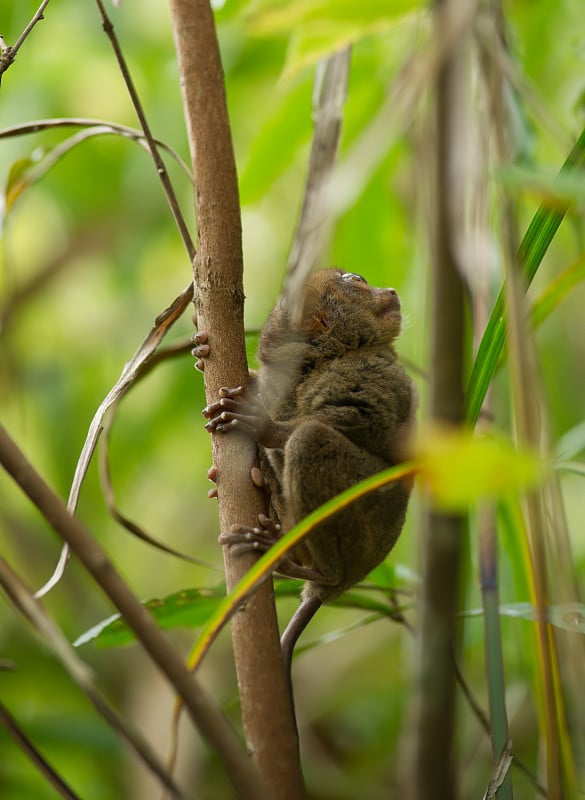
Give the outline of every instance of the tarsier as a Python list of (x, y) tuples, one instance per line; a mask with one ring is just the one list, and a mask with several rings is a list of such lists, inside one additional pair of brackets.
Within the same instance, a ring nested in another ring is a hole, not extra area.
[[(269, 491), (269, 517), (261, 515), (257, 527), (236, 526), (220, 536), (220, 542), (237, 550), (266, 551), (276, 539), (318, 507), (358, 481), (403, 461), (415, 404), (412, 382), (397, 360), (393, 344), (401, 329), (400, 301), (395, 289), (371, 287), (362, 276), (334, 268), (313, 273), (305, 287), (301, 314), (296, 322), (281, 298), (271, 313), (259, 341), (260, 370), (252, 375), (247, 389), (220, 389), (220, 399), (203, 410), (209, 432), (246, 431), (258, 444), (262, 481), (255, 469), (251, 478)], [(358, 582), (387, 557), (402, 529), (413, 479), (404, 478), (362, 498), (317, 527), (277, 566), (280, 574), (305, 579), (301, 604), (282, 636), (283, 653), (288, 673), (296, 640), (320, 605), (330, 601)], [(206, 333), (196, 333), (193, 354), (201, 359), (210, 353)]]

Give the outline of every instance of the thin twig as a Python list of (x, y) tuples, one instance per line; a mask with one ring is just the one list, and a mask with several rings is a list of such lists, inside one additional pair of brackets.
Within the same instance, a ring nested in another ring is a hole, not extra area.
[(508, 740), (504, 746), (498, 760), (495, 765), (487, 788), (483, 800), (495, 800), (499, 789), (501, 788), (508, 774), (509, 769), (513, 759), (511, 744)]
[[(92, 421), (77, 465), (68, 503), (70, 510), (75, 511), (82, 484), (102, 429), (101, 425), (103, 416), (109, 407), (132, 385), (136, 370), (155, 350), (169, 328), (183, 312), (193, 298), (194, 286), (192, 282), (157, 319), (154, 326), (130, 361), (125, 365), (120, 378), (101, 403)], [(169, 177), (149, 125), (113, 27), (101, 0), (96, 0), (102, 19), (104, 29), (112, 45), (124, 80), (143, 131), (160, 180), (172, 213), (191, 262), (195, 259), (196, 251)], [(43, 596), (59, 582), (67, 563), (69, 555), (68, 545), (62, 549), (58, 564), (50, 578), (37, 593), (37, 597)]]
[[(455, 658), (455, 654), (453, 651), (453, 666), (456, 678), (462, 692), (478, 722), (488, 737), (491, 733), (490, 721), (486, 712), (481, 706), (474, 694)], [(545, 787), (539, 782), (536, 776), (525, 763), (517, 755), (513, 754), (512, 766), (516, 769), (523, 773), (527, 780), (529, 780), (538, 794), (546, 798), (547, 794)]]
[(71, 788), (42, 755), (6, 707), (0, 701), (0, 722), (30, 760), (37, 768), (44, 778), (58, 793), (64, 800), (83, 800)]
[(101, 0), (95, 0), (102, 18), (103, 28), (110, 41), (118, 62), (119, 67), (150, 150), (158, 175), (180, 234), (190, 259), (193, 261), (196, 252), (194, 244), (190, 234), (164, 163), (159, 153), (156, 141), (153, 136), (142, 105), (123, 54), (112, 23)]
[[(111, 121), (88, 118), (77, 118), (73, 117), (35, 120), (0, 130), (0, 139), (9, 138), (37, 133), (56, 128), (62, 128), (77, 127), (87, 129), (94, 129), (93, 135), (116, 134), (126, 138), (146, 145), (146, 149), (150, 153), (146, 135), (143, 131)], [(188, 166), (177, 152), (163, 141), (156, 138), (154, 140), (156, 145), (164, 150), (178, 163), (189, 179), (193, 182), (193, 176)]]
[(3, 74), (13, 63), (20, 48), (26, 39), (30, 34), (37, 23), (43, 19), (43, 13), (50, 0), (43, 0), (30, 21), (21, 34), (14, 45), (2, 48), (3, 52), (0, 56), (0, 83)]

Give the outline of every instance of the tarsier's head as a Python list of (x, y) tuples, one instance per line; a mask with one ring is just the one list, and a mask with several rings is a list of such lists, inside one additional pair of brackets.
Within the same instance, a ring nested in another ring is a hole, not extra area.
[(390, 343), (399, 335), (401, 327), (401, 305), (397, 292), (391, 288), (374, 288), (361, 275), (334, 268), (316, 272), (309, 279), (306, 285), (302, 327), (307, 331), (310, 337), (321, 335), (334, 338), (350, 347), (374, 344)]

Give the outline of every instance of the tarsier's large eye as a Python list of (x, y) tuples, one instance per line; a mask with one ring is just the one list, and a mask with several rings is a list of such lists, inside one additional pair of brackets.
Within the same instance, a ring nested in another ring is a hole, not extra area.
[(342, 280), (350, 282), (361, 282), (367, 284), (366, 279), (362, 276), (356, 273), (343, 273), (341, 276)]

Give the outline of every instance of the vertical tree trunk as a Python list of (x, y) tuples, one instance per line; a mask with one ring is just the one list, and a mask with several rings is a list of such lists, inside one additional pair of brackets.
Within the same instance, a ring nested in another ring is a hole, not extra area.
[[(419, 676), (415, 755), (411, 767), (415, 800), (451, 800), (456, 797), (455, 742), (455, 674), (453, 663), (456, 636), (455, 619), (460, 593), (460, 566), (465, 526), (464, 518), (457, 514), (439, 513), (430, 508), (424, 520), (423, 541), (424, 574), (421, 616), (421, 671)], [(456, 168), (461, 103), (465, 102), (461, 91), (466, 70), (461, 42), (457, 41), (440, 69), (436, 89), (436, 141), (433, 209), (435, 210), (432, 285), (430, 416), (437, 424), (460, 425), (463, 419), (464, 315), (464, 290), (456, 256), (456, 226), (461, 217), (461, 177)], [(439, 37), (448, 20), (452, 25), (458, 3), (451, 0), (435, 0), (435, 33)]]
[[(171, 10), (196, 187), (196, 207), (199, 235), (199, 248), (194, 263), (195, 292), (198, 327), (208, 332), (211, 351), (205, 367), (205, 382), (208, 401), (217, 399), (219, 387), (245, 385), (247, 374), (243, 321), (242, 250), (240, 210), (234, 157), (226, 103), (224, 81), (212, 11), (208, 0), (170, 0)], [(294, 721), (280, 647), (272, 584), (267, 581), (232, 621), (232, 635), (244, 726), (248, 746), (263, 775), (270, 797), (291, 800), (304, 796)], [(215, 435), (213, 442), (213, 459), (218, 471), (219, 514), (221, 530), (227, 532), (233, 523), (255, 525), (259, 511), (264, 511), (262, 494), (252, 484), (249, 475), (255, 456), (255, 445), (246, 437), (235, 432), (227, 436)], [(225, 552), (228, 591), (253, 563), (253, 555), (232, 558)]]

